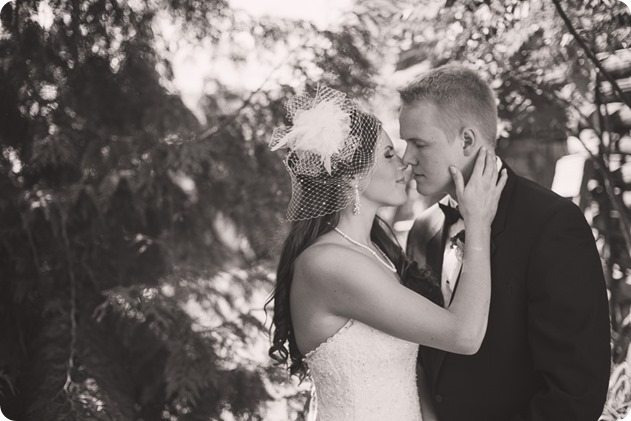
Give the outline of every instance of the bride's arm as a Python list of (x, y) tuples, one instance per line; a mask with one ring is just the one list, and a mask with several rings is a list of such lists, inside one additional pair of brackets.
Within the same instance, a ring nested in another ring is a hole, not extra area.
[(387, 276), (374, 258), (341, 245), (327, 244), (315, 245), (305, 251), (296, 261), (294, 276), (303, 279), (310, 288), (313, 298), (325, 303), (329, 312), (342, 317), (352, 318), (389, 334), (409, 341), (455, 353), (470, 354), (477, 352), (485, 334), (490, 296), (490, 226), (506, 177), (504, 173), (497, 182), (497, 171), (493, 157), (480, 153), (472, 176), (465, 189), (462, 185), (462, 179), (459, 173), (455, 176), (460, 201), (464, 204), (463, 214), (467, 228), (463, 273), (459, 282), (458, 291), (449, 309), (444, 309), (396, 282)]
[(465, 188), (461, 172), (450, 168), (454, 180), (459, 208), (465, 222), (466, 236), (463, 259), (462, 271), (458, 287), (459, 291), (454, 297), (448, 309), (456, 315), (470, 314), (482, 317), (474, 323), (469, 324), (467, 330), (476, 344), (476, 353), (485, 334), (487, 325), (491, 291), (490, 247), (491, 225), (494, 218), (501, 193), (507, 178), (505, 169), (498, 181), (497, 174), (497, 167), (494, 154), (488, 152), (484, 154), (484, 166), (480, 165), (483, 154), (480, 150), (471, 178)]

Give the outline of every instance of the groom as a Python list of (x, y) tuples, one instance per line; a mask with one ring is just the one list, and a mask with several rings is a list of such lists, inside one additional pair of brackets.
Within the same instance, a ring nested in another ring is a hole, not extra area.
[[(439, 421), (596, 421), (602, 411), (607, 392), (610, 364), (608, 301), (601, 265), (591, 230), (578, 207), (547, 189), (517, 175), (498, 158), (498, 166), (507, 167), (508, 177), (492, 227), (492, 292), (487, 332), (479, 352), (470, 356), (453, 354), (425, 347), (420, 349), (418, 364), (419, 378), (427, 379), (419, 389), (422, 404), (429, 399)], [(454, 188), (448, 170), (449, 164), (458, 167), (466, 177), (470, 175), (477, 151), (483, 145), (494, 149), (497, 129), (496, 102), (490, 87), (477, 73), (463, 66), (449, 65), (434, 69), (401, 90), (400, 132), (407, 145), (403, 161), (411, 165), (418, 192), (424, 195), (449, 194), (444, 199), (424, 212), (408, 234), (407, 253), (420, 264), (428, 264), (438, 274), (446, 307), (457, 292), (461, 263), (455, 246), (463, 239), (464, 223), (457, 215)]]

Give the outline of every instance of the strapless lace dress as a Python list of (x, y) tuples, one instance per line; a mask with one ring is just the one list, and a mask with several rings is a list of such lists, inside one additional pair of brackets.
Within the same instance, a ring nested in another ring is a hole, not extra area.
[(349, 320), (341, 329), (325, 342), (304, 356), (315, 388), (316, 417), (311, 414), (310, 418), (319, 421), (422, 421), (416, 383), (416, 365), (418, 345), (394, 337), (354, 320)]

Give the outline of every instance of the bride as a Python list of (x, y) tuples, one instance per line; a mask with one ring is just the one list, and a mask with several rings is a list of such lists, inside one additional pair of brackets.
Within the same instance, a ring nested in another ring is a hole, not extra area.
[(420, 268), (405, 256), (399, 245), (389, 237), (387, 226), (375, 215), (380, 207), (402, 205), (407, 200), (405, 166), (394, 150), (393, 144), (378, 120), (340, 92), (320, 87), (315, 97), (296, 96), (286, 104), (293, 126), (275, 130), (270, 144), (271, 150), (288, 149), (284, 162), (291, 178), (292, 194), (286, 218), (293, 222), (280, 256), (274, 293), (273, 340), (269, 355), (277, 361), (290, 364), (291, 373), (303, 377), (309, 373), (315, 387), (317, 420), (386, 420), (419, 421), (432, 412), (428, 402), (418, 402), (416, 367), (418, 344), (462, 354), (476, 354), (485, 335), (490, 299), (490, 228), (506, 178), (505, 171), (499, 177), (493, 153), (480, 148), (471, 177), (465, 187), (462, 173), (453, 167), (449, 168), (456, 187), (457, 201), (466, 226), (466, 238), (459, 292), (447, 309), (443, 308), (440, 287), (429, 268)]

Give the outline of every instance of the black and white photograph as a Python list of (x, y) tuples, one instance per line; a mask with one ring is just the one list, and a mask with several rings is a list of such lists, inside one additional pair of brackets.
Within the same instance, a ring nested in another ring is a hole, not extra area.
[(631, 421), (631, 0), (0, 0), (0, 421)]

